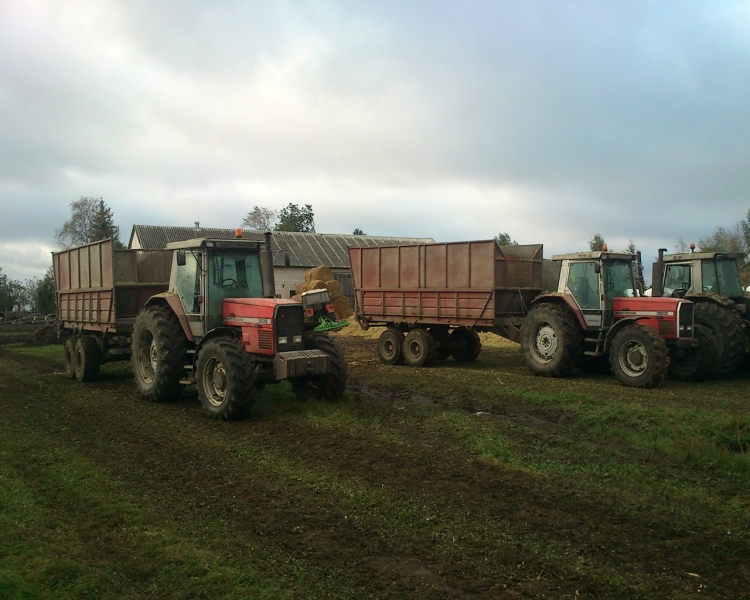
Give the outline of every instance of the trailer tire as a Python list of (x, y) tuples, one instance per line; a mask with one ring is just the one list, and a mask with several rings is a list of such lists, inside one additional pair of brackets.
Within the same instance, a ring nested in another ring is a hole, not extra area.
[(627, 386), (641, 388), (650, 388), (657, 387), (667, 373), (669, 362), (668, 350), (662, 337), (654, 330), (646, 325), (634, 324), (626, 326), (614, 336), (610, 350), (610, 362), (612, 370), (619, 381)]
[(232, 339), (224, 338), (215, 338), (207, 342), (200, 350), (196, 366), (196, 378), (198, 393), (204, 412), (211, 418), (224, 421), (235, 420), (245, 415), (252, 405), (255, 391), (254, 376), (254, 366), (243, 345)]
[(131, 358), (136, 385), (145, 399), (152, 402), (164, 402), (177, 399), (180, 395), (184, 386), (180, 382), (185, 373), (185, 367), (187, 356), (187, 340), (177, 317), (170, 309), (164, 306), (149, 306), (138, 314), (132, 335)]
[(436, 358), (436, 345), (433, 336), (425, 329), (418, 328), (410, 331), (406, 336), (403, 345), (404, 362), (408, 365), (414, 367), (427, 367), (432, 365)]
[(328, 355), (329, 370), (327, 374), (304, 378), (295, 378), (291, 380), (293, 391), (299, 400), (323, 399), (336, 400), (341, 398), (346, 388), (347, 380), (347, 367), (344, 353), (338, 341), (323, 333), (308, 332), (305, 336), (305, 349), (319, 349)]
[(66, 339), (64, 345), (64, 360), (66, 377), (72, 379), (76, 379), (75, 366), (75, 361), (76, 343), (77, 339), (76, 336), (71, 336)]
[(702, 381), (717, 372), (718, 364), (717, 340), (713, 330), (701, 324), (695, 324), (694, 335), (699, 341), (698, 347), (681, 350), (675, 349), (670, 355), (668, 375), (670, 379), (682, 381)]
[(95, 380), (98, 376), (100, 368), (100, 355), (98, 346), (96, 340), (91, 336), (85, 335), (77, 338), (75, 345), (74, 364), (74, 372), (76, 379), (80, 382), (86, 382)]
[(381, 335), (378, 340), (378, 345), (377, 349), (378, 355), (382, 363), (386, 365), (398, 365), (403, 364), (404, 360), (403, 349), (403, 345), (405, 337), (403, 333), (399, 329), (388, 327)]
[(579, 324), (570, 310), (551, 303), (544, 303), (531, 308), (523, 323), (520, 344), (522, 356), (526, 365), (535, 375), (549, 377), (565, 377), (578, 365), (581, 358), (583, 340)]
[(451, 354), (456, 362), (463, 363), (467, 363), (476, 361), (480, 355), (482, 346), (481, 341), (476, 331), (464, 328), (455, 328), (451, 334), (449, 340), (451, 347)]
[(745, 349), (745, 339), (742, 322), (732, 309), (720, 305), (712, 301), (695, 301), (694, 318), (696, 324), (701, 324), (711, 329), (716, 337), (717, 355), (716, 365), (713, 374), (718, 375), (725, 375), (736, 369), (742, 361)]
[(452, 353), (449, 341), (450, 339), (450, 332), (447, 326), (433, 326), (428, 329), (428, 332), (432, 335), (436, 345), (436, 360), (440, 361), (444, 361), (449, 359)]

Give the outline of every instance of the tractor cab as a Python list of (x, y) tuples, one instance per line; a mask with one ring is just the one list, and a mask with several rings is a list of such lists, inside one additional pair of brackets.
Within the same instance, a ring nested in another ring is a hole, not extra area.
[(663, 255), (663, 296), (683, 297), (695, 294), (714, 294), (732, 299), (736, 301), (743, 297), (743, 289), (741, 284), (737, 260), (744, 258), (743, 253), (693, 252), (692, 253)]
[(169, 292), (178, 296), (193, 337), (200, 338), (208, 332), (223, 325), (225, 300), (236, 298), (264, 298), (264, 289), (260, 257), (261, 243), (238, 240), (216, 240), (200, 238), (168, 244), (167, 249), (174, 250)]
[(636, 256), (629, 253), (602, 251), (565, 254), (553, 256), (553, 260), (562, 261), (557, 293), (571, 296), (581, 313), (588, 329), (610, 328), (614, 320), (613, 301), (617, 298), (638, 296), (635, 276)]

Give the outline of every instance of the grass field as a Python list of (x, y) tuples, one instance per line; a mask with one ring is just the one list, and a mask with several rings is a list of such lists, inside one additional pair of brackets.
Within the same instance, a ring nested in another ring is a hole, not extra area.
[(431, 369), (381, 366), (372, 337), (340, 336), (349, 360), (350, 390), (340, 403), (298, 403), (285, 383), (260, 392), (250, 420), (234, 423), (214, 423), (202, 415), (195, 390), (188, 388), (180, 401), (162, 405), (145, 404), (136, 392), (127, 363), (105, 365), (100, 380), (87, 385), (64, 379), (61, 347), (0, 346), (0, 598), (363, 598), (402, 597), (451, 598), (742, 598), (750, 587), (750, 418), (747, 377), (693, 384), (666, 381), (657, 391), (621, 387), (611, 375), (579, 375), (563, 380), (535, 378), (523, 366), (516, 346), (500, 342), (486, 345), (477, 364), (461, 365), (450, 361)]

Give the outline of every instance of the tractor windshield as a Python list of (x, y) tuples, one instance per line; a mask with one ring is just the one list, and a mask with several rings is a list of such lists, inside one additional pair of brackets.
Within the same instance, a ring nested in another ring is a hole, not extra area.
[(221, 291), (221, 295), (225, 298), (238, 297), (262, 297), (262, 283), (260, 269), (259, 256), (257, 252), (247, 252), (233, 250), (212, 255), (210, 276), (212, 283), (212, 287)]
[(727, 258), (713, 261), (706, 261), (702, 262), (703, 291), (718, 294), (729, 297), (735, 297), (742, 296), (743, 293), (738, 270), (736, 260)]
[(634, 296), (634, 283), (632, 267), (632, 263), (624, 261), (606, 261), (603, 266), (603, 276), (606, 301), (610, 302), (613, 298)]
[(683, 297), (691, 286), (691, 282), (692, 264), (667, 264), (665, 273), (663, 291), (664, 296), (672, 296)]

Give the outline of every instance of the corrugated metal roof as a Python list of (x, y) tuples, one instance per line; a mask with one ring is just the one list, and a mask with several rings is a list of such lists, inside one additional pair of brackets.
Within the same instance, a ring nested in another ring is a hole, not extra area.
[[(349, 268), (348, 248), (354, 246), (368, 246), (373, 247), (412, 244), (435, 243), (432, 238), (416, 238), (289, 232), (274, 232), (272, 242), (274, 253), (274, 265), (310, 268), (323, 265), (333, 268)], [(230, 229), (133, 225), (129, 247), (136, 246), (145, 249), (164, 249), (168, 243), (197, 238), (235, 239), (235, 229)], [(242, 239), (262, 241), (264, 236), (260, 233), (243, 230)]]

